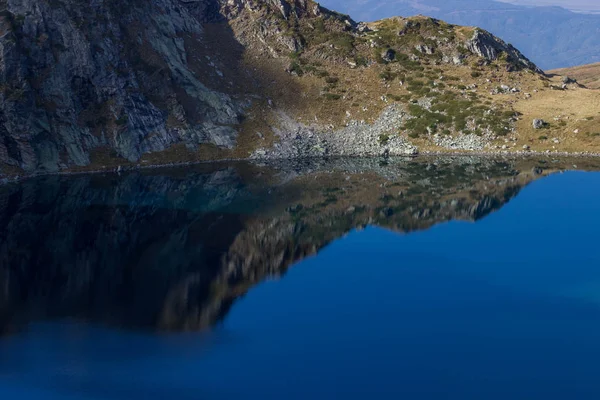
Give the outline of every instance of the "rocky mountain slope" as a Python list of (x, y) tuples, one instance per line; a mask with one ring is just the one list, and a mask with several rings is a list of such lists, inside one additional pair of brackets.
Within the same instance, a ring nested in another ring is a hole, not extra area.
[[(600, 147), (594, 136), (590, 109), (597, 110), (598, 93), (545, 77), (535, 65), (511, 45), (481, 29), (456, 26), (427, 17), (395, 18), (364, 24), (324, 8), (311, 0), (137, 0), (126, 3), (110, 0), (83, 2), (72, 0), (0, 0), (0, 168), (5, 175), (66, 170), (86, 170), (228, 158), (280, 158), (343, 155), (379, 155), (412, 154), (425, 151), (485, 151), (526, 149), (557, 150), (594, 150)], [(530, 128), (533, 117), (546, 119), (544, 135)], [(581, 136), (569, 134), (575, 128)]]
[[(544, 3), (538, 0), (531, 2), (528, 7), (525, 1), (518, 5), (510, 1), (488, 0), (322, 0), (323, 5), (352, 15), (363, 20), (373, 20), (400, 15), (409, 16), (422, 14), (441, 19), (454, 24), (480, 26), (516, 46), (544, 70), (592, 63), (600, 61), (600, 44), (596, 39), (600, 32), (600, 15), (576, 13), (561, 7), (538, 6)], [(578, 7), (575, 2), (563, 1), (564, 6)], [(596, 8), (600, 9), (598, 2), (594, 1)]]
[[(164, 150), (174, 143), (183, 142), (191, 146), (206, 142), (227, 147), (233, 146), (236, 132), (232, 127), (241, 120), (244, 101), (233, 97), (234, 86), (224, 83), (219, 91), (211, 90), (206, 84), (214, 77), (195, 69), (205, 65), (215, 75), (219, 67), (199, 49), (192, 55), (187, 52), (195, 46), (202, 48), (209, 36), (202, 24), (220, 19), (218, 5), (205, 2), (155, 1), (113, 1), (85, 2), (65, 0), (2, 0), (0, 4), (0, 32), (2, 36), (1, 77), (2, 84), (0, 160), (27, 170), (41, 169), (54, 170), (71, 165), (87, 165), (93, 162), (93, 150), (104, 146), (125, 159), (136, 160), (144, 153)], [(232, 35), (223, 32), (219, 39), (226, 41)]]
[(234, 302), (254, 285), (269, 277), (282, 275), (294, 264), (354, 229), (373, 224), (404, 233), (427, 228), (451, 220), (478, 220), (503, 206), (530, 182), (577, 163), (583, 169), (600, 167), (598, 161), (573, 160), (459, 157), (431, 158), (423, 157), (416, 159), (390, 159), (382, 165), (379, 159), (300, 160), (268, 166), (256, 164), (217, 164), (183, 168), (113, 174), (95, 174), (66, 177), (49, 176), (0, 187), (0, 295), (0, 334), (9, 333), (30, 322), (58, 318), (85, 320), (133, 329), (196, 330), (208, 328), (223, 318)]

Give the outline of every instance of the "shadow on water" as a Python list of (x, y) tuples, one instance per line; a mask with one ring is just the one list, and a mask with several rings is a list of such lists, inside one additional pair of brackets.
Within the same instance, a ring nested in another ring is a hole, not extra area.
[(297, 162), (278, 165), (235, 163), (135, 172), (119, 175), (50, 176), (0, 187), (0, 332), (7, 334), (19, 330), (31, 322), (66, 318), (132, 329), (167, 331), (197, 331), (210, 327), (225, 317), (236, 299), (265, 278), (283, 275), (290, 266), (353, 230), (375, 225), (404, 233), (427, 229), (436, 224), (457, 219), (471, 221), (480, 219), (507, 204), (526, 184), (551, 173), (571, 168), (597, 169), (595, 161), (538, 159), (484, 159), (475, 157), (445, 158), (334, 160)]

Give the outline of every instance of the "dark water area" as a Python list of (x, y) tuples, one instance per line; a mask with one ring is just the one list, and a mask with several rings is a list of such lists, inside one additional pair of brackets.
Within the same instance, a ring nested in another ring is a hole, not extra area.
[(473, 157), (444, 158), (337, 160), (286, 163), (279, 165), (236, 163), (102, 175), (50, 176), (0, 187), (0, 398), (5, 399), (388, 399), (600, 399), (600, 234), (600, 161), (577, 159), (489, 159)]

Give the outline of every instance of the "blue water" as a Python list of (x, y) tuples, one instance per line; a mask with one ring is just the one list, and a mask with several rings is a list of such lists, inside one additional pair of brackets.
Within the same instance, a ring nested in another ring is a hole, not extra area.
[(351, 233), (293, 266), (285, 276), (258, 284), (234, 304), (224, 320), (208, 331), (197, 333), (159, 333), (116, 329), (98, 324), (58, 320), (30, 323), (26, 329), (0, 340), (0, 399), (363, 399), (600, 399), (600, 173), (571, 172), (534, 181), (500, 210), (477, 222), (450, 221), (419, 232), (400, 234), (373, 226)]

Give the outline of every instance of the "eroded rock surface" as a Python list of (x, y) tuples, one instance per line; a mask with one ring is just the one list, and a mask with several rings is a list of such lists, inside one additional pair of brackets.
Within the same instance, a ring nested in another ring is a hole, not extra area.
[(542, 73), (544, 72), (540, 69), (519, 51), (511, 45), (494, 36), (491, 33), (477, 28), (474, 32), (472, 37), (467, 41), (466, 46), (472, 52), (489, 61), (496, 61), (501, 55), (512, 61), (514, 61), (507, 65), (515, 68), (519, 67), (529, 69)]
[[(53, 171), (72, 165), (87, 165), (95, 148), (108, 148), (124, 159), (135, 161), (144, 153), (162, 151), (178, 141), (192, 147), (204, 142), (226, 147), (234, 147), (236, 131), (233, 127), (241, 120), (245, 101), (221, 90), (212, 90), (206, 85), (213, 79), (219, 80), (219, 52), (214, 43), (207, 43), (204, 25), (220, 20), (219, 3), (215, 1), (146, 0), (127, 2), (109, 0), (89, 2), (65, 0), (42, 1), (34, 0), (5, 0), (0, 3), (0, 77), (3, 87), (0, 103), (0, 162), (32, 171), (38, 169)], [(231, 33), (223, 30), (223, 45), (227, 45)], [(210, 53), (211, 48), (216, 56), (212, 61), (201, 52)], [(194, 71), (200, 66), (206, 67), (202, 76)], [(224, 89), (228, 86), (226, 79), (220, 79)], [(241, 53), (234, 48), (228, 51)]]

